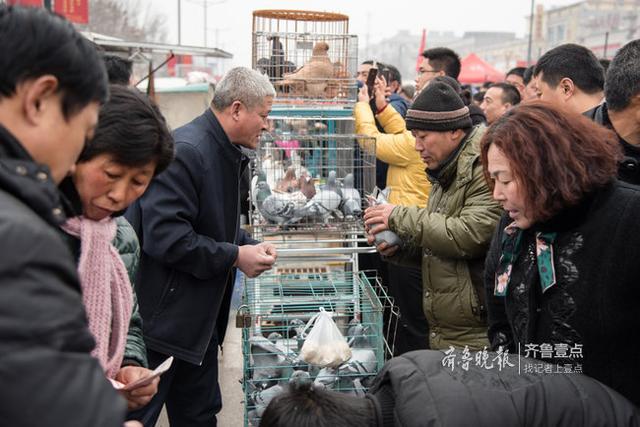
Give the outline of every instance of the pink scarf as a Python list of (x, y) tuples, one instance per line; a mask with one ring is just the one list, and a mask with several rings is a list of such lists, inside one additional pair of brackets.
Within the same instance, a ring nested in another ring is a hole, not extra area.
[(112, 243), (117, 230), (116, 221), (111, 217), (97, 222), (81, 216), (70, 218), (62, 228), (70, 234), (81, 239), (81, 252), (78, 269), (83, 295), (83, 301), (88, 318), (89, 328), (96, 340), (96, 346), (92, 353), (100, 362), (108, 378), (114, 378), (122, 364), (133, 303), (133, 297), (131, 285), (126, 268), (117, 250)]

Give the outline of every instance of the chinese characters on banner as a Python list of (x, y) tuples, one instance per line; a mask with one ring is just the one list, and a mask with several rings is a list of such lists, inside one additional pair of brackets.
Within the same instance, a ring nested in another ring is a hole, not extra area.
[[(534, 363), (534, 359), (518, 359), (518, 373), (532, 373), (582, 373), (582, 363), (558, 363), (562, 361), (573, 361), (573, 359), (583, 359), (581, 343), (570, 346), (566, 344), (526, 344), (524, 357), (528, 358), (532, 357), (540, 359), (553, 359), (548, 362), (540, 361)], [(478, 367), (489, 370), (494, 369), (501, 371), (508, 367), (516, 367), (509, 360), (509, 352), (500, 347), (496, 353), (489, 353), (486, 347), (481, 351), (475, 351), (473, 355), (466, 346), (460, 353), (456, 355), (456, 350), (453, 346), (444, 352), (445, 356), (442, 360), (442, 366), (451, 370), (458, 368), (468, 371), (471, 363)]]
[(20, 6), (28, 6), (39, 7), (43, 7), (44, 0), (7, 0), (7, 4), (11, 6), (13, 5)]
[(54, 11), (72, 22), (80, 24), (87, 24), (89, 19), (89, 15), (88, 0), (54, 0)]

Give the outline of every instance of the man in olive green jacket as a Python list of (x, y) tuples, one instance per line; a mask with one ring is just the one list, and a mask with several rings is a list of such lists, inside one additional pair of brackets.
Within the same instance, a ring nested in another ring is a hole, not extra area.
[(468, 109), (454, 91), (444, 83), (436, 82), (427, 86), (420, 94), (407, 114), (406, 122), (416, 139), (416, 147), (427, 166), (427, 173), (433, 185), (426, 209), (387, 205), (370, 208), (365, 213), (365, 224), (369, 229), (369, 241), (373, 242), (373, 235), (387, 228), (397, 233), (403, 242), (402, 248), (381, 243), (377, 249), (392, 262), (407, 265), (422, 265), (423, 281), (423, 306), (430, 328), (430, 348), (435, 349), (467, 346), (471, 349), (481, 349), (488, 344), (482, 278), (485, 255), (501, 212), (499, 205), (494, 202), (483, 176), (479, 158), (478, 145), (484, 131), (484, 127), (472, 127)]

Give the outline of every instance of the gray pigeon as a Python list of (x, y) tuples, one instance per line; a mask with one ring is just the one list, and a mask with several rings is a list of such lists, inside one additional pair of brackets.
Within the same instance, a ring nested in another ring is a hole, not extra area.
[(265, 389), (275, 384), (276, 380), (282, 378), (282, 366), (287, 364), (291, 365), (292, 359), (289, 354), (284, 354), (277, 346), (268, 339), (260, 335), (255, 335), (249, 338), (253, 385), (260, 389)]
[(338, 209), (342, 202), (341, 192), (339, 187), (327, 184), (323, 186), (316, 193), (310, 201), (300, 208), (295, 210), (294, 217), (300, 219), (306, 218), (311, 219), (319, 219), (326, 223), (327, 218), (333, 214), (335, 214), (338, 218), (342, 218), (342, 212), (338, 210)]
[(253, 392), (250, 394), (248, 406), (255, 408), (249, 411), (249, 419), (252, 425), (259, 426), (259, 421), (267, 407), (273, 398), (285, 392), (286, 388), (279, 384), (276, 384), (266, 389)]
[(352, 357), (338, 368), (338, 373), (340, 377), (347, 376), (366, 376), (376, 372), (377, 363), (377, 359), (374, 351), (370, 348), (358, 349), (360, 348), (352, 348)]
[(307, 382), (311, 382), (311, 377), (309, 373), (305, 371), (299, 370), (295, 370), (288, 380), (289, 384), (298, 383), (298, 384)]
[(326, 184), (320, 187), (321, 190), (332, 191), (339, 195), (342, 200), (343, 195), (341, 190), (337, 178), (337, 174), (335, 170), (330, 170), (327, 179)]
[(296, 337), (298, 349), (302, 349), (306, 335), (305, 331), (306, 324), (302, 320), (298, 319), (294, 319), (290, 321), (289, 333), (289, 337)]
[(293, 206), (284, 199), (273, 194), (267, 182), (265, 181), (257, 181), (255, 203), (257, 209), (264, 218), (271, 223), (282, 224), (288, 221), (291, 217), (293, 213)]
[(345, 177), (342, 182), (343, 186), (342, 190), (343, 202), (341, 209), (345, 216), (349, 216), (356, 217), (361, 215), (362, 211), (361, 205), (362, 203), (361, 196), (358, 190), (354, 188), (354, 179), (353, 174), (349, 173)]
[[(402, 247), (403, 242), (398, 235), (390, 230), (385, 230), (380, 232), (375, 235), (375, 244), (376, 246), (384, 242), (386, 242), (390, 246), (398, 246)], [(388, 196), (390, 191), (390, 187), (382, 191), (376, 187), (373, 192), (371, 196), (368, 196), (368, 201), (370, 206), (372, 206), (388, 204)]]
[(365, 348), (370, 347), (369, 337), (367, 336), (368, 328), (364, 326), (359, 322), (353, 323), (353, 325), (350, 321), (350, 327), (348, 328), (347, 335), (348, 343), (351, 348)]
[(333, 389), (338, 381), (338, 377), (336, 369), (328, 367), (323, 367), (318, 373), (314, 381), (314, 384), (328, 389)]

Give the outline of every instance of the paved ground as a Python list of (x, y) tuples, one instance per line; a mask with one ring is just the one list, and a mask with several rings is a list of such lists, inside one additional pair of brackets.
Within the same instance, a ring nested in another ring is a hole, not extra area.
[[(244, 397), (242, 390), (240, 381), (242, 377), (242, 358), (241, 335), (241, 329), (235, 328), (235, 315), (230, 319), (224, 345), (224, 354), (219, 357), (220, 375), (220, 384), (222, 389), (223, 401), (223, 408), (220, 414), (218, 414), (218, 427), (243, 427), (243, 406), (242, 402)], [(164, 411), (155, 427), (170, 427)]]
[[(232, 313), (230, 317), (224, 343), (224, 354), (219, 355), (219, 369), (220, 377), (219, 381), (222, 391), (223, 407), (222, 411), (218, 414), (218, 427), (243, 427), (244, 415), (243, 403), (244, 395), (242, 389), (241, 382), (243, 373), (242, 368), (242, 345), (241, 340), (242, 334), (242, 330), (235, 327), (235, 312), (240, 304), (241, 287), (241, 277), (238, 275), (234, 292), (231, 309)], [(169, 427), (169, 423), (164, 409), (155, 427)]]

